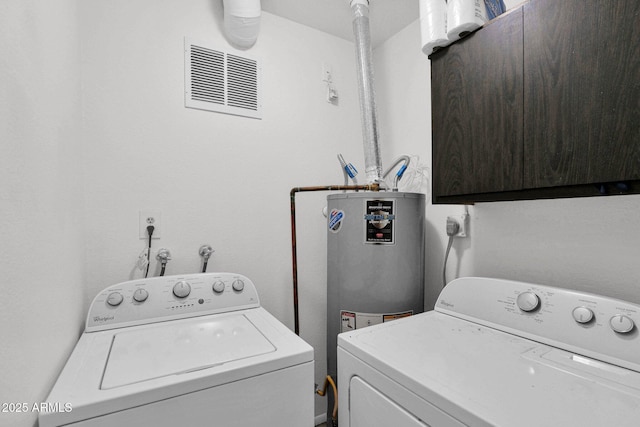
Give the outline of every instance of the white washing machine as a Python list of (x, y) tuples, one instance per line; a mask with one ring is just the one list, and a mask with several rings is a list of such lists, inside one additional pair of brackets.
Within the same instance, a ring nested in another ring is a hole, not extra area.
[(500, 427), (604, 427), (636, 427), (640, 425), (640, 306), (596, 295), (526, 283), (486, 278), (463, 278), (450, 282), (440, 295), (434, 311), (342, 334), (338, 338), (339, 417), (340, 427), (390, 426), (399, 427), (495, 426)]
[(180, 276), (157, 277), (126, 282), (109, 287), (96, 296), (89, 310), (85, 330), (47, 399), (48, 412), (40, 413), (40, 427), (63, 426), (102, 427), (123, 426), (175, 427), (228, 426), (248, 427), (265, 426), (314, 426), (314, 408), (313, 349), (260, 306), (258, 294), (252, 281), (239, 274), (209, 273)]

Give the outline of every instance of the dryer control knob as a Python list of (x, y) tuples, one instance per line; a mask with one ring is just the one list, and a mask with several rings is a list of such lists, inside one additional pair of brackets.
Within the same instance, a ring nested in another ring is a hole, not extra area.
[(633, 320), (629, 316), (619, 314), (614, 316), (610, 320), (610, 326), (615, 332), (623, 334), (631, 332), (634, 328), (635, 325)]
[(237, 279), (232, 283), (232, 287), (235, 291), (240, 292), (244, 289), (244, 283), (242, 280), (238, 279)]
[(107, 299), (107, 303), (111, 306), (115, 307), (121, 304), (123, 300), (123, 295), (118, 292), (113, 292), (108, 295)]
[(191, 291), (191, 287), (188, 282), (184, 281), (179, 281), (174, 285), (173, 289), (173, 293), (176, 297), (180, 298), (184, 298), (188, 296), (189, 295)]
[(526, 312), (531, 312), (537, 309), (540, 305), (540, 300), (538, 296), (532, 292), (528, 291), (522, 293), (518, 295), (516, 302), (518, 307), (522, 310)]
[(215, 283), (214, 281), (212, 288), (214, 292), (219, 294), (220, 293), (224, 292), (225, 288), (225, 285), (223, 281), (216, 281)]
[(147, 290), (143, 289), (138, 289), (134, 292), (133, 297), (133, 299), (137, 302), (142, 302), (146, 301), (149, 295)]
[(584, 324), (589, 323), (594, 317), (594, 312), (590, 309), (583, 306), (574, 308), (572, 313), (574, 320), (579, 323)]

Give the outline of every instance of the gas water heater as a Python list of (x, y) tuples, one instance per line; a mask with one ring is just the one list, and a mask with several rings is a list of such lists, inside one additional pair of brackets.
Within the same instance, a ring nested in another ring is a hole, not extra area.
[(417, 193), (389, 192), (359, 192), (328, 195), (327, 280), (327, 344), (328, 374), (335, 378), (337, 373), (337, 337), (339, 333), (372, 325), (419, 313), (424, 310), (424, 269), (425, 195)]

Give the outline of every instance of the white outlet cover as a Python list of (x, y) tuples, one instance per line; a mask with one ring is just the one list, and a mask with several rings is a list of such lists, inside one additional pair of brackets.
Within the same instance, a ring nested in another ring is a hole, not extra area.
[(459, 231), (456, 235), (458, 237), (466, 237), (468, 236), (469, 216), (470, 215), (464, 214), (462, 215), (457, 216), (453, 217), (456, 218), (460, 226), (460, 230)]
[(139, 239), (148, 239), (147, 226), (152, 225), (155, 227), (152, 237), (152, 239), (157, 239), (161, 238), (162, 226), (162, 216), (160, 211), (156, 210), (144, 210), (139, 212)]

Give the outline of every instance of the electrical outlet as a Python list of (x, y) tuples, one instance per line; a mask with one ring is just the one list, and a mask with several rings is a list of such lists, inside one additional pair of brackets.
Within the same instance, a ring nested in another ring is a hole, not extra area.
[(469, 226), (468, 221), (469, 216), (470, 215), (466, 214), (459, 215), (449, 216), (448, 215), (447, 220), (452, 220), (458, 223), (459, 227), (459, 231), (455, 235), (455, 237), (467, 237), (468, 230)]
[(157, 239), (161, 238), (162, 226), (161, 215), (161, 211), (151, 210), (139, 211), (139, 239), (148, 239), (148, 234), (147, 227), (151, 225), (155, 227), (153, 232), (152, 239)]

